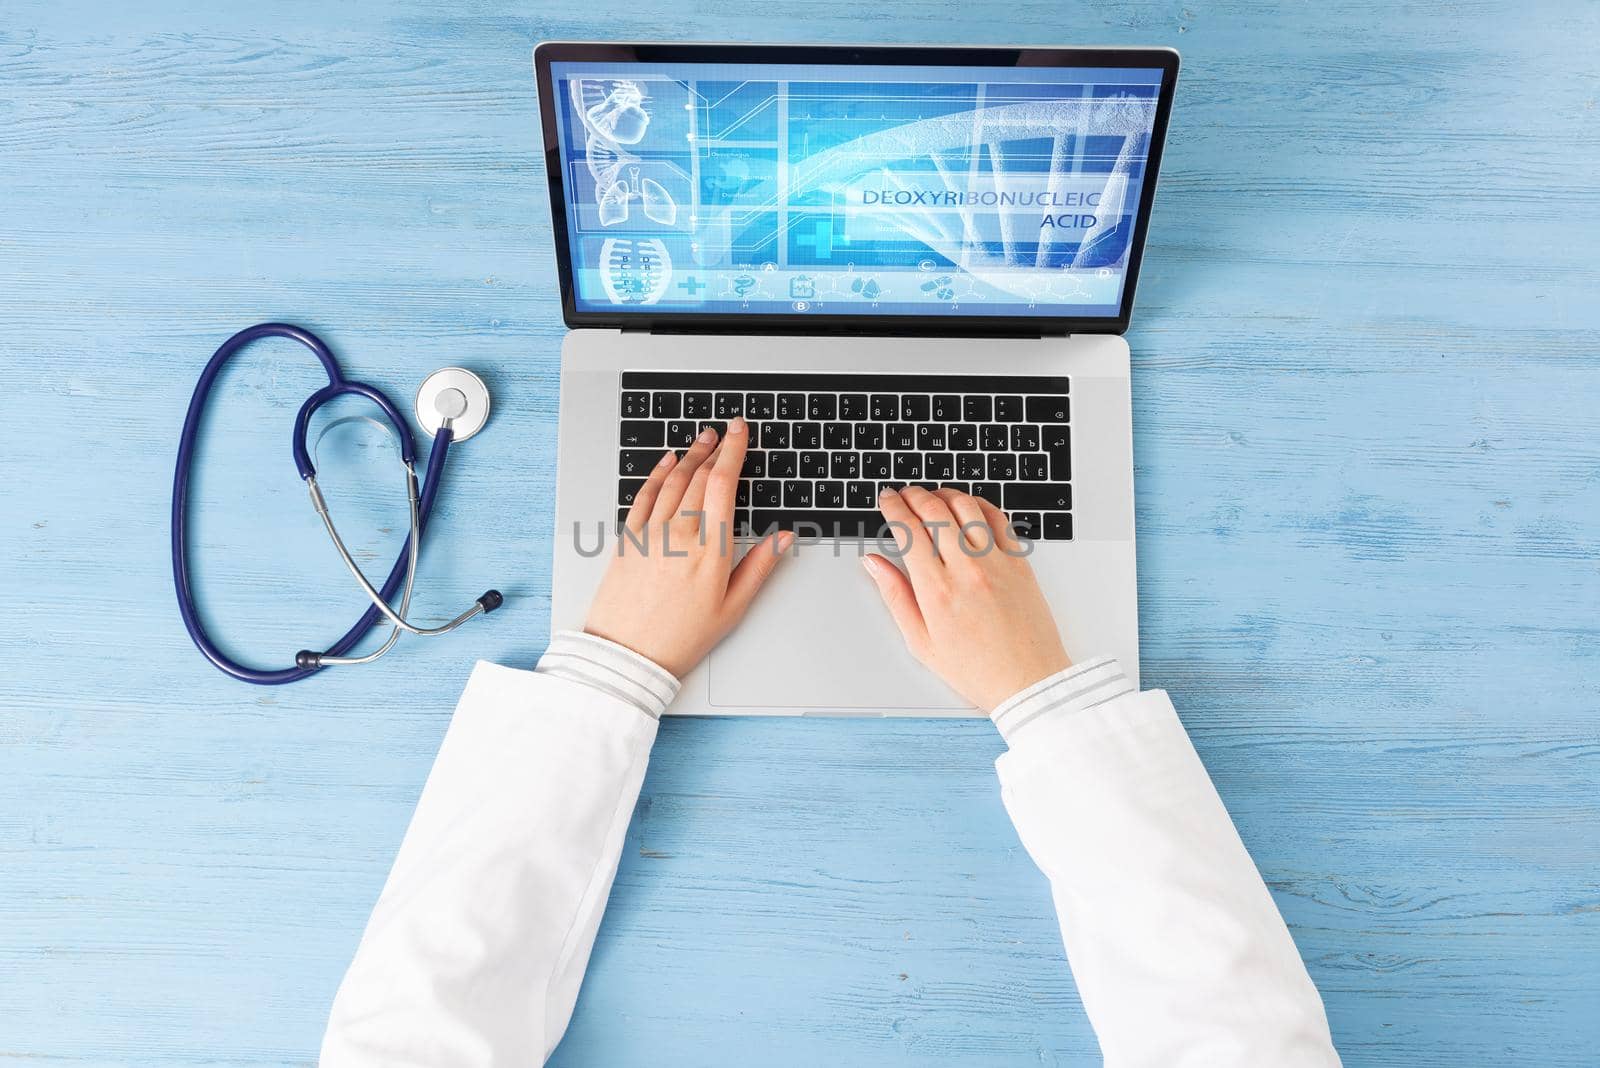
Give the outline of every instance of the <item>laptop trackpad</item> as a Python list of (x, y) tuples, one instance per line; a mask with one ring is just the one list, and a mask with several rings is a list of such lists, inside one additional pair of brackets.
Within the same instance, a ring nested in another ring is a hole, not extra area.
[(900, 635), (860, 561), (856, 542), (832, 543), (804, 544), (779, 565), (742, 624), (712, 654), (709, 665), (709, 702), (719, 708), (793, 707), (824, 714), (843, 711), (918, 710), (950, 712), (971, 707), (936, 679), (905, 650)]

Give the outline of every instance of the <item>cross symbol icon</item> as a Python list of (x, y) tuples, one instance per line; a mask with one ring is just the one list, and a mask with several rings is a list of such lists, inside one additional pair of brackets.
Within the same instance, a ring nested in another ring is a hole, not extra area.
[(691, 297), (697, 296), (699, 291), (707, 287), (706, 283), (701, 282), (698, 278), (691, 276), (678, 284), (678, 288), (682, 289), (688, 292)]

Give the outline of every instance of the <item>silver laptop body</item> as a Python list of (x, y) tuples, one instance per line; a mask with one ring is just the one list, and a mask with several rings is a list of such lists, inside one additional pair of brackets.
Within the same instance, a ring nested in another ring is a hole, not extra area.
[(687, 678), (671, 713), (973, 716), (974, 710), (909, 657), (859, 558), (884, 547), (863, 503), (884, 483), (953, 484), (994, 498), (1030, 526), (1030, 557), (1075, 659), (1115, 655), (1137, 682), (1138, 636), (1127, 324), (1178, 61), (1170, 50), (796, 48), (754, 46), (545, 43), (535, 53), (568, 335), (563, 342), (551, 628), (578, 628), (617, 543), (617, 519), (646, 461), (702, 425), (742, 414), (754, 425), (751, 476), (741, 490), (741, 518), (753, 538), (778, 523), (802, 534), (742, 624)]

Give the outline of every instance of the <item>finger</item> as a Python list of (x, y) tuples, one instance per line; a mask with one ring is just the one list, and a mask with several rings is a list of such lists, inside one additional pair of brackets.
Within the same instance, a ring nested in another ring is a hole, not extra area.
[(627, 527), (637, 533), (641, 531), (650, 518), (653, 506), (660, 492), (665, 479), (677, 462), (675, 451), (667, 450), (660, 459), (647, 478), (645, 483), (637, 493), (626, 518)]
[(742, 417), (735, 417), (729, 424), (706, 484), (704, 503), (708, 523), (713, 526), (719, 523), (731, 523), (740, 475), (748, 445), (748, 425)]
[(709, 517), (703, 515), (705, 492), (710, 477), (725, 450), (724, 443), (719, 443), (695, 472), (685, 491), (676, 513), (669, 521), (686, 530), (698, 530), (704, 522), (709, 526)]
[(891, 488), (885, 488), (879, 495), (879, 507), (894, 535), (900, 555), (904, 558), (913, 582), (930, 581), (936, 578), (941, 567), (926, 528), (907, 503), (903, 495)]
[(995, 546), (995, 538), (977, 498), (957, 490), (942, 487), (934, 492), (949, 508), (959, 527), (959, 536), (972, 552), (980, 554)]
[(1020, 551), (1021, 546), (1011, 529), (1009, 517), (997, 506), (983, 498), (975, 498), (984, 516), (995, 536), (996, 543), (1004, 552), (1013, 553)]
[(863, 558), (863, 563), (879, 592), (907, 646), (914, 655), (921, 659), (927, 647), (928, 638), (926, 624), (916, 599), (912, 583), (900, 569), (878, 554), (869, 554)]
[(653, 520), (659, 522), (671, 520), (677, 513), (683, 497), (696, 471), (712, 450), (717, 440), (715, 429), (707, 427), (695, 440), (667, 477), (660, 491), (651, 514)]
[(940, 557), (947, 565), (960, 563), (954, 558), (964, 556), (954, 548), (953, 538), (959, 537), (958, 522), (946, 502), (939, 496), (921, 487), (911, 486), (902, 491), (903, 498), (928, 531), (931, 544)]
[(729, 579), (724, 605), (727, 622), (732, 623), (742, 617), (759, 590), (776, 568), (795, 540), (795, 535), (788, 531), (780, 531), (767, 536), (751, 548), (733, 571)]

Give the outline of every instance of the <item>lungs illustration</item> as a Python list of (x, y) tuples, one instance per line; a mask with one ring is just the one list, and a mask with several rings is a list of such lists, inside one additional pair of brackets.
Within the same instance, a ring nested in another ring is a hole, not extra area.
[[(653, 179), (646, 177), (639, 180), (639, 184), (643, 210), (646, 216), (659, 224), (669, 226), (675, 224), (677, 205), (665, 188), (658, 182)], [(602, 204), (602, 215), (605, 208)]]
[(614, 183), (601, 194), (598, 204), (599, 219), (602, 225), (610, 226), (626, 221), (629, 216), (629, 202), (630, 196), (627, 184), (619, 181)]

